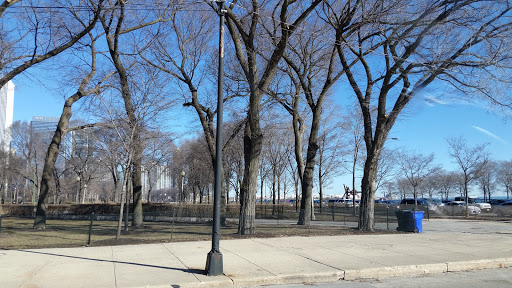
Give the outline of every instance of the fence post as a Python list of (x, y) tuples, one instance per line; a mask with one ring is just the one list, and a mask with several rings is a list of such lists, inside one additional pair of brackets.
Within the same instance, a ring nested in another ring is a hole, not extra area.
[(387, 205), (386, 208), (386, 214), (387, 222), (386, 220), (387, 224), (387, 230), (389, 230), (389, 205)]
[(330, 207), (333, 209), (331, 209), (332, 211), (332, 219), (333, 223), (335, 220), (335, 216), (334, 205)]
[(1, 234), (2, 226), (2, 221), (3, 215), (0, 214), (0, 232)]
[(172, 219), (171, 232), (171, 240), (173, 239), (174, 227), (175, 220), (176, 216), (176, 210), (177, 209), (173, 208), (173, 215)]
[(91, 243), (91, 239), (92, 229), (94, 216), (94, 212), (93, 211), (90, 217), (89, 233), (88, 234), (88, 245), (92, 244)]

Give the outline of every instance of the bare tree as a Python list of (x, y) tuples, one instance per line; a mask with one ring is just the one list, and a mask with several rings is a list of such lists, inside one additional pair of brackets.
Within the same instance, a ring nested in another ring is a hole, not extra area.
[[(118, 204), (120, 201), (120, 189), (122, 181), (119, 168), (123, 166), (123, 146), (120, 139), (119, 140), (115, 129), (102, 129), (95, 134), (95, 142), (99, 160), (101, 165), (107, 170), (113, 184), (113, 193), (111, 201)], [(107, 122), (107, 119), (103, 120)]]
[(32, 201), (35, 203), (37, 195), (36, 191), (39, 191), (39, 188), (42, 171), (42, 167), (44, 164), (44, 154), (40, 151), (44, 151), (45, 147), (51, 138), (51, 134), (47, 131), (41, 131), (37, 132), (32, 128), (28, 122), (16, 121), (10, 126), (11, 142), (11, 146), (21, 161), (16, 163), (11, 163), (9, 167), (11, 171), (25, 179), (25, 185), (18, 187), (28, 191), (33, 190)]
[(291, 135), (290, 130), (281, 123), (274, 123), (276, 122), (267, 124), (264, 128), (264, 134), (265, 138), (263, 144), (263, 150), (262, 154), (268, 165), (267, 166), (269, 171), (267, 172), (271, 183), (273, 209), (271, 213), (275, 214), (275, 205), (280, 203), (281, 197), (281, 181), (287, 165), (287, 160), (292, 148), (290, 145), (292, 136)]
[[(230, 143), (230, 144), (225, 147), (225, 151), (223, 151), (225, 175), (226, 179), (229, 181), (235, 192), (234, 200), (238, 204), (240, 200), (240, 190), (242, 183), (244, 167), (243, 158), (243, 137), (242, 133), (238, 133)], [(264, 179), (266, 174), (260, 171), (260, 177), (262, 177), (262, 182)], [(264, 165), (260, 165), (260, 170), (263, 169)]]
[(398, 161), (405, 178), (410, 184), (413, 189), (414, 205), (414, 209), (418, 208), (417, 207), (417, 189), (420, 184), (425, 180), (425, 178), (431, 175), (437, 171), (438, 167), (434, 166), (433, 162), (434, 158), (433, 154), (428, 155), (424, 155), (420, 153), (402, 152), (398, 154)]
[[(132, 175), (133, 201), (133, 217), (132, 226), (139, 227), (143, 226), (142, 195), (142, 161), (143, 149), (141, 139), (141, 132), (143, 128), (142, 117), (144, 106), (138, 106), (135, 98), (138, 86), (130, 84), (137, 83), (138, 79), (132, 79), (133, 74), (129, 73), (130, 68), (134, 67), (136, 61), (125, 54), (128, 45), (123, 45), (123, 36), (126, 35), (130, 36), (146, 27), (171, 20), (168, 12), (172, 4), (171, 1), (160, 9), (151, 10), (133, 9), (127, 9), (127, 5), (133, 5), (133, 2), (127, 3), (127, 1), (117, 1), (109, 7), (108, 6), (98, 19), (102, 26), (106, 42), (109, 49), (109, 55), (111, 59), (118, 77), (120, 93), (124, 101), (124, 105), (130, 129), (133, 133), (133, 140), (130, 144), (133, 151)], [(135, 37), (136, 41), (140, 41), (141, 37)], [(151, 41), (151, 39), (146, 39), (142, 38), (145, 41)], [(143, 94), (144, 101), (146, 95)]]
[[(69, 121), (72, 115), (72, 105), (84, 97), (92, 94), (99, 93), (102, 87), (101, 83), (113, 74), (108, 74), (99, 78), (95, 84), (90, 83), (94, 78), (96, 74), (97, 64), (97, 54), (95, 45), (98, 38), (89, 33), (90, 41), (89, 45), (91, 58), (88, 64), (90, 70), (84, 76), (76, 92), (71, 96), (66, 99), (63, 110), (50, 144), (47, 150), (41, 181), (38, 203), (36, 212), (36, 216), (34, 220), (34, 229), (46, 229), (46, 216), (49, 188), (49, 183), (53, 177), (55, 165), (59, 152), (59, 147), (69, 129)], [(86, 180), (85, 174), (82, 173), (82, 179)]]
[(455, 172), (441, 170), (441, 171), (434, 176), (436, 176), (439, 187), (441, 199), (448, 200), (450, 195), (452, 194), (454, 189), (456, 188), (458, 176)]
[(197, 203), (196, 195), (200, 193), (200, 202), (202, 202), (202, 197), (208, 186), (213, 185), (214, 175), (214, 171), (209, 154), (209, 150), (203, 138), (199, 136), (194, 140), (186, 142), (181, 146), (185, 154), (186, 164), (186, 168), (185, 168), (188, 181), (187, 182), (189, 190), (192, 190), (193, 195), (192, 202)]
[[(359, 162), (362, 158), (362, 146), (364, 139), (363, 137), (364, 133), (364, 126), (363, 119), (360, 114), (354, 109), (349, 109), (347, 113), (342, 118), (341, 126), (347, 136), (346, 141), (347, 150), (350, 149), (350, 160), (346, 162), (351, 163), (349, 170), (352, 175), (352, 186), (353, 214), (355, 217), (357, 208), (355, 204), (355, 200), (357, 191), (355, 186), (356, 172)], [(344, 165), (343, 167), (348, 167)]]
[[(171, 14), (168, 28), (164, 26), (155, 31), (153, 37), (154, 41), (150, 42), (147, 47), (139, 48), (139, 55), (150, 65), (173, 77), (181, 91), (183, 91), (184, 107), (193, 107), (198, 116), (208, 148), (213, 169), (216, 162), (215, 133), (214, 120), (218, 111), (214, 108), (215, 102), (211, 97), (211, 93), (204, 88), (208, 75), (213, 74), (212, 63), (209, 61), (215, 49), (212, 44), (213, 33), (217, 23), (211, 12), (193, 10), (177, 8)], [(225, 185), (226, 181), (222, 181), (221, 206), (221, 225), (225, 225), (225, 206), (227, 202), (226, 196), (229, 186)], [(222, 139), (227, 139), (222, 147), (224, 151), (233, 137), (239, 132), (245, 121), (241, 119), (234, 128), (230, 130), (231, 135)], [(224, 104), (238, 95), (237, 91), (233, 93), (231, 89), (227, 89), (229, 93), (223, 100)], [(224, 177), (224, 166), (220, 174)]]
[(143, 131), (144, 151), (143, 160), (144, 172), (146, 173), (147, 195), (147, 202), (151, 202), (151, 195), (157, 182), (163, 177), (169, 173), (170, 165), (172, 161), (172, 151), (174, 150), (173, 139), (172, 135), (158, 130), (154, 131)]
[[(501, 162), (497, 165), (499, 165), (497, 176), (497, 181), (498, 181), (505, 186), (505, 190), (507, 197), (507, 199), (511, 199), (509, 197), (512, 187), (512, 161), (508, 160), (510, 161), (505, 161)], [(490, 194), (488, 200), (492, 200)]]
[[(80, 1), (81, 9), (77, 9), (75, 1), (31, 1), (27, 7), (21, 7), (21, 0), (4, 0), (0, 7), (0, 18), (5, 25), (0, 34), (1, 41), (0, 52), (0, 87), (4, 86), (7, 82), (28, 69), (61, 53), (74, 45), (94, 29), (101, 11), (103, 0)], [(8, 27), (16, 27), (16, 29), (3, 29)], [(13, 9), (18, 9), (13, 13), (8, 13)]]
[(405, 178), (398, 178), (396, 181), (396, 185), (395, 185), (402, 199), (408, 197), (406, 196), (411, 196), (412, 186), (409, 180)]
[(439, 177), (439, 173), (437, 172), (441, 169), (432, 174), (427, 176), (421, 183), (419, 186), (419, 191), (421, 195), (422, 199), (423, 198), (425, 193), (427, 194), (429, 199), (433, 199), (435, 192), (441, 191), (440, 190)]
[(327, 109), (331, 110), (330, 113), (324, 113), (319, 139), (318, 162), (318, 187), (320, 200), (319, 203), (320, 213), (322, 213), (324, 196), (323, 188), (327, 187), (332, 182), (332, 178), (342, 173), (341, 167), (343, 166), (342, 159), (345, 153), (342, 140), (344, 139), (338, 136), (343, 133), (338, 122), (332, 120), (338, 117), (338, 113), (334, 112), (340, 108), (335, 105), (330, 105), (331, 109), (327, 108)]
[(462, 173), (464, 186), (463, 194), (466, 200), (466, 217), (469, 217), (468, 204), (468, 185), (470, 182), (478, 177), (488, 163), (489, 154), (486, 150), (488, 143), (474, 146), (469, 146), (464, 138), (461, 137), (457, 138), (450, 138), (446, 140), (450, 148), (449, 152), (454, 161), (460, 168)]
[[(335, 63), (336, 57), (336, 52), (333, 46), (328, 43), (319, 41), (317, 37), (311, 37), (310, 32), (321, 35), (323, 31), (326, 31), (325, 23), (318, 20), (305, 21), (303, 30), (293, 35), (290, 39), (287, 51), (282, 57), (294, 75), (292, 81), (300, 85), (300, 90), (304, 95), (307, 106), (311, 111), (311, 123), (309, 127), (307, 150), (301, 182), (302, 189), (301, 208), (298, 223), (300, 225), (309, 225), (311, 219), (312, 195), (312, 191), (315, 167), (317, 159), (316, 155), (320, 146), (319, 141), (319, 135), (321, 128), (323, 105), (330, 90), (343, 73)], [(297, 165), (301, 166), (302, 154), (297, 161)], [(286, 108), (293, 113), (298, 113), (297, 109)], [(299, 139), (300, 135), (298, 135), (294, 138)], [(295, 129), (296, 133), (301, 130)], [(296, 96), (293, 101), (297, 101)]]
[[(263, 137), (260, 125), (260, 113), (262, 97), (267, 91), (286, 48), (287, 43), (290, 37), (322, 0), (315, 0), (306, 5), (302, 5), (296, 1), (275, 1), (263, 4), (256, 0), (252, 0), (247, 6), (244, 2), (233, 1), (226, 9), (226, 24), (232, 40), (237, 58), (250, 91), (247, 115), (247, 121), (244, 132), (244, 157), (245, 168), (241, 195), (243, 199), (240, 212), (238, 234), (255, 234), (255, 207), (260, 154), (262, 147)], [(274, 15), (279, 14), (278, 18), (267, 22), (275, 25), (271, 27), (264, 27), (264, 34), (261, 28), (263, 15)], [(264, 60), (258, 57), (261, 52), (268, 56)], [(266, 37), (266, 31), (270, 31), (271, 37)], [(263, 46), (269, 50), (262, 51)]]
[(375, 188), (377, 192), (379, 188), (384, 185), (391, 180), (390, 179), (394, 177), (397, 173), (396, 168), (398, 161), (397, 157), (398, 151), (394, 149), (383, 148), (380, 156), (378, 160), (378, 168), (377, 172)]
[[(370, 2), (366, 1), (333, 1), (326, 13), (329, 21), (336, 33), (336, 45), (339, 58), (351, 87), (359, 103), (359, 107), (364, 120), (364, 136), (367, 153), (362, 182), (362, 194), (360, 210), (359, 229), (367, 231), (374, 231), (374, 198), (378, 159), (391, 129), (402, 111), (414, 97), (437, 80), (444, 81), (463, 92), (478, 91), (480, 87), (476, 74), (490, 74), (496, 79), (509, 78), (510, 73), (502, 73), (507, 66), (501, 60), (507, 63), (510, 58), (510, 34), (512, 26), (509, 19), (512, 10), (512, 6), (505, 2), (455, 1), (424, 1), (420, 2), (375, 0)], [(346, 14), (354, 14), (355, 32), (347, 30)], [(358, 65), (350, 66), (354, 58), (358, 58)]]
[(497, 178), (498, 172), (498, 163), (494, 161), (488, 161), (488, 162), (479, 174), (478, 179), (478, 183), (481, 189), (482, 189), (484, 201), (488, 202), (491, 198), (492, 193), (496, 185)]

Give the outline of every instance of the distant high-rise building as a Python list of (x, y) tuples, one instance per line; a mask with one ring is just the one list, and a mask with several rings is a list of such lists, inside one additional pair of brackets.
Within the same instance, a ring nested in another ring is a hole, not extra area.
[(31, 121), (30, 124), (34, 132), (53, 132), (55, 131), (58, 124), (60, 118), (58, 117), (42, 116), (33, 116)]
[(13, 118), (14, 91), (15, 86), (11, 80), (7, 84), (0, 89), (0, 137), (1, 149), (4, 151), (9, 151), (11, 136), (9, 129), (12, 124)]
[(93, 156), (95, 139), (92, 133), (94, 132), (88, 129), (84, 129), (82, 130), (72, 131), (68, 134), (70, 138), (70, 143), (69, 147), (70, 149), (68, 152), (70, 156), (77, 157), (81, 157), (81, 158)]

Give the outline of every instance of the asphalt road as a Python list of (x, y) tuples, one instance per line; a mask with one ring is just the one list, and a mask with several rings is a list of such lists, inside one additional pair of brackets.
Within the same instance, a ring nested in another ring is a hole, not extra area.
[[(311, 284), (305, 283), (301, 285), (285, 285), (263, 286), (267, 288), (299, 288), (310, 287), (327, 288), (331, 287), (344, 288), (368, 288), (375, 287), (379, 288), (410, 287), (448, 287), (452, 288), (463, 287), (467, 288), (494, 287), (512, 287), (512, 268), (504, 268), (502, 269), (495, 269), (479, 270), (464, 272), (455, 272), (439, 274), (434, 274), (418, 277), (407, 277), (387, 278), (374, 280), (354, 281), (340, 281), (332, 283), (321, 283)], [(473, 234), (496, 234), (505, 236), (510, 235), (512, 238), (512, 221), (488, 221), (445, 219), (426, 219), (422, 221), (423, 227), (423, 233), (442, 233), (451, 232)], [(322, 221), (313, 222), (313, 225), (328, 225), (357, 227), (357, 223), (350, 223)], [(386, 229), (386, 223), (377, 223), (375, 228)], [(295, 221), (290, 221), (282, 220), (278, 223), (285, 224), (294, 224)], [(276, 220), (263, 220), (269, 223), (276, 223)], [(396, 228), (396, 223), (393, 222), (392, 229)], [(264, 287), (262, 286), (256, 286), (254, 288)]]
[(475, 288), (488, 287), (499, 288), (512, 287), (512, 268), (503, 268), (501, 269), (493, 269), (479, 270), (464, 272), (454, 272), (439, 274), (434, 274), (418, 277), (401, 277), (380, 279), (376, 280), (352, 281), (339, 281), (331, 283), (320, 283), (310, 284), (306, 283), (297, 285), (282, 285), (260, 286), (255, 286), (252, 288), (303, 288), (307, 287), (324, 288), (376, 288), (421, 287), (438, 288), (445, 287), (456, 288), (460, 287), (469, 288)]

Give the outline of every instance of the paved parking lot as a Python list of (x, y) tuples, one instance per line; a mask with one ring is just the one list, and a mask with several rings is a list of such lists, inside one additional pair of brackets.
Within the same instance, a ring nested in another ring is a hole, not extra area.
[[(452, 219), (448, 219), (431, 218), (430, 220), (426, 219), (422, 220), (423, 229), (423, 233), (432, 233), (453, 232), (479, 234), (495, 234), (512, 235), (512, 221), (486, 221), (478, 220)], [(330, 221), (311, 221), (312, 225), (327, 226), (338, 226), (357, 227), (357, 222), (348, 222), (338, 221), (334, 222)], [(266, 224), (276, 224), (293, 225), (298, 222), (295, 220), (279, 220), (257, 219), (257, 223)], [(378, 229), (387, 230), (385, 229), (395, 230), (397, 226), (396, 219), (391, 220), (395, 222), (385, 223), (376, 223), (375, 227)], [(234, 218), (233, 221), (237, 221)]]

